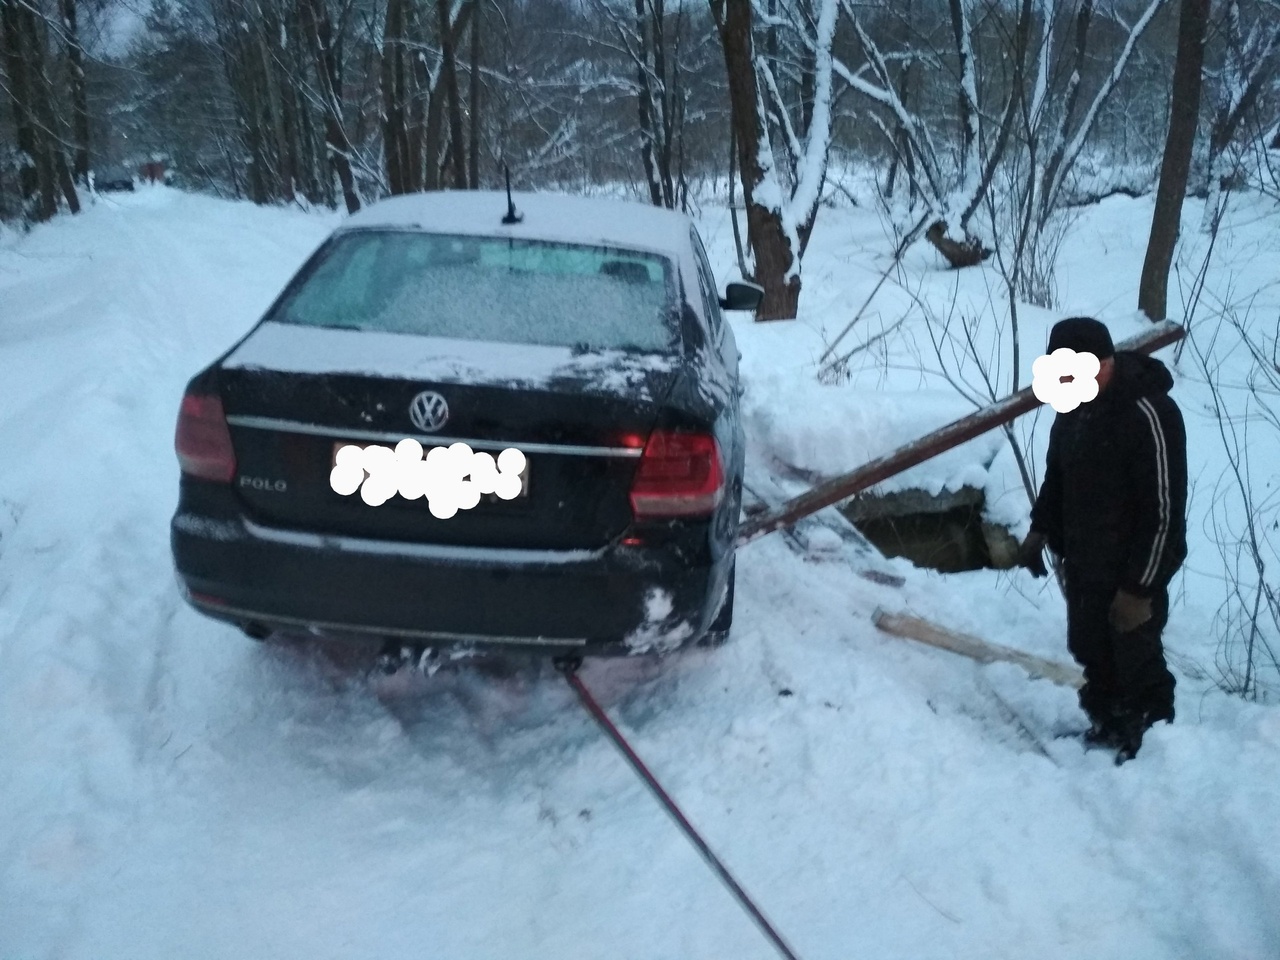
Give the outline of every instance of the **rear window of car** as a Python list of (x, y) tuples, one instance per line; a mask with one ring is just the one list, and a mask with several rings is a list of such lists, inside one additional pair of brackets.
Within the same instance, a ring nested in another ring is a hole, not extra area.
[(470, 237), (399, 231), (360, 231), (339, 236), (272, 315), (271, 320), (289, 323), (508, 343), (565, 346), (586, 350), (616, 349), (665, 353), (678, 347), (679, 329), (672, 264), (667, 258), (651, 253), (510, 238)]

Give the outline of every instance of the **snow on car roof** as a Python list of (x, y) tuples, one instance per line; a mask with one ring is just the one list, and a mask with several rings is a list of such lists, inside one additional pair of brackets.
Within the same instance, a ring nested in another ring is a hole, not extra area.
[(383, 227), (420, 229), (435, 233), (489, 236), (508, 236), (525, 239), (603, 246), (661, 253), (678, 260), (689, 245), (691, 220), (684, 214), (636, 202), (550, 193), (512, 193), (517, 212), (524, 219), (518, 224), (506, 225), (501, 222), (508, 209), (505, 191), (437, 191), (398, 196), (381, 201), (354, 214), (339, 227), (339, 231)]

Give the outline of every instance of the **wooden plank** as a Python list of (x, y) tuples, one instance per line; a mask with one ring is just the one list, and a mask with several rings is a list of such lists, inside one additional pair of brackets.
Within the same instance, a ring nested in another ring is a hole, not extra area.
[[(1041, 405), (1028, 386), (1015, 394), (952, 423), (850, 472), (833, 478), (782, 504), (775, 509), (747, 521), (740, 528), (737, 545), (742, 546), (767, 534), (791, 525), (803, 518), (842, 501), (870, 487), (975, 437), (1005, 424)], [(1138, 336), (1116, 345), (1117, 351), (1129, 351), (1148, 354), (1180, 340), (1185, 332), (1181, 325), (1165, 320)]]
[(1011, 648), (992, 643), (970, 635), (954, 632), (924, 619), (904, 614), (893, 614), (877, 608), (872, 617), (873, 623), (882, 631), (898, 637), (909, 639), (968, 657), (981, 663), (1008, 662), (1017, 665), (1034, 678), (1046, 679), (1060, 685), (1077, 689), (1083, 684), (1083, 677), (1078, 667), (1042, 658)]

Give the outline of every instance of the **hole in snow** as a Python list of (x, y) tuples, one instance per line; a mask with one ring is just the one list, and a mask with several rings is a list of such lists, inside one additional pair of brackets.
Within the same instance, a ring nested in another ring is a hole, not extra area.
[(839, 508), (886, 557), (904, 557), (919, 566), (947, 573), (986, 568), (1005, 569), (1014, 566), (1018, 541), (1006, 528), (983, 519), (984, 497), (982, 490), (972, 487), (963, 487), (959, 490), (933, 494), (920, 490), (898, 491), (881, 495), (863, 495)]

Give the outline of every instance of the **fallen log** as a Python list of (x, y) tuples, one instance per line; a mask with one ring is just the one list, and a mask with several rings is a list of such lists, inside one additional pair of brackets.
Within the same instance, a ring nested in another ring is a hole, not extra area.
[[(770, 511), (745, 521), (740, 528), (737, 545), (742, 546), (769, 533), (776, 531), (824, 508), (838, 503), (870, 487), (975, 437), (1005, 424), (1039, 406), (1040, 402), (1029, 386), (1012, 395), (935, 431), (848, 473), (832, 478)], [(1180, 340), (1185, 332), (1181, 326), (1171, 321), (1163, 321), (1144, 333), (1116, 345), (1116, 350), (1148, 354)]]
[(893, 614), (878, 608), (873, 614), (872, 621), (878, 629), (891, 635), (912, 640), (968, 657), (981, 663), (1006, 662), (1017, 665), (1034, 678), (1046, 679), (1059, 685), (1078, 689), (1084, 683), (1081, 671), (1076, 666), (1046, 659), (1011, 648), (989, 642), (973, 636), (952, 631), (923, 619), (905, 614)]

